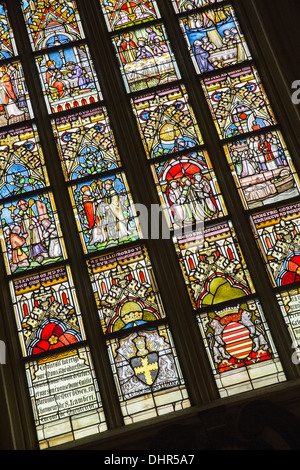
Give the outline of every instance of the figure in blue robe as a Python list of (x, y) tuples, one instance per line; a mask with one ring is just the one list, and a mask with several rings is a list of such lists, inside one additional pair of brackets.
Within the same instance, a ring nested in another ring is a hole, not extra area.
[(210, 54), (202, 48), (202, 44), (200, 40), (196, 40), (193, 45), (194, 49), (194, 54), (201, 73), (209, 72), (214, 70), (214, 68), (210, 63), (208, 59), (210, 56)]

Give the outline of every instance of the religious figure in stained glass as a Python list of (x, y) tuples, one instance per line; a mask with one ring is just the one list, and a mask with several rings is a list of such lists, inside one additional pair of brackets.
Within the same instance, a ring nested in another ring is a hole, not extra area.
[(113, 38), (113, 44), (119, 61), (121, 72), (127, 92), (132, 92), (139, 91), (159, 85), (167, 84), (180, 78), (179, 71), (168, 40), (163, 25), (157, 25), (153, 26), (149, 26), (136, 30), (127, 31)]
[(160, 18), (159, 12), (155, 1), (147, 0), (106, 0), (99, 0), (104, 14), (107, 26), (109, 31), (113, 31), (125, 27), (132, 26)]
[(203, 88), (219, 135), (221, 139), (239, 136), (242, 134), (266, 128), (276, 123), (267, 97), (264, 91), (257, 73), (254, 68), (248, 67), (231, 72), (223, 73), (203, 80)]
[(0, 132), (0, 198), (3, 199), (31, 191), (37, 190), (45, 187), (49, 184), (42, 151), (39, 142), (38, 134), (35, 125), (29, 126), (18, 128)]
[(116, 169), (120, 166), (120, 159), (107, 113), (106, 108), (98, 108), (100, 109), (89, 111), (82, 111), (74, 115), (60, 117), (52, 121), (52, 125), (58, 148), (65, 177), (66, 180), (75, 180), (82, 177)]
[(200, 12), (196, 12), (187, 17), (180, 20), (180, 24), (187, 42), (192, 59), (197, 72), (202, 74), (213, 70), (240, 63), (250, 58), (250, 54), (243, 35), (240, 30), (233, 8), (228, 7)]
[(87, 46), (82, 45), (57, 50), (53, 51), (49, 50), (47, 54), (37, 57), (36, 61), (48, 110), (50, 112), (58, 112), (93, 103), (99, 101), (102, 97), (88, 48)]
[(283, 286), (300, 281), (300, 204), (296, 203), (289, 206), (284, 206), (251, 216), (252, 223), (255, 236), (266, 266), (271, 281), (274, 286)]
[(78, 347), (69, 351), (52, 353), (50, 357), (39, 358), (26, 363), (26, 375), (28, 383), (39, 444), (41, 450), (53, 447), (59, 443), (75, 441), (77, 432), (81, 435), (93, 435), (107, 430), (104, 413), (92, 359), (89, 349), (85, 347)]
[(17, 324), (19, 329), (19, 336), (24, 356), (34, 355), (50, 351), (77, 343), (85, 339), (80, 313), (78, 311), (74, 289), (71, 278), (69, 268), (59, 267), (48, 271), (25, 277), (12, 281), (11, 285), (13, 297), (13, 301)]
[(148, 158), (161, 157), (173, 153), (181, 151), (187, 151), (204, 143), (192, 108), (189, 103), (187, 94), (185, 88), (183, 87), (174, 87), (137, 97), (131, 100), (132, 105), (146, 153)]
[(81, 238), (85, 251), (89, 252), (136, 240), (140, 238), (139, 229), (131, 197), (124, 174), (116, 174), (109, 177), (104, 177), (91, 181), (78, 183), (70, 188), (70, 193), (74, 210), (76, 217)]
[(224, 1), (225, 0), (172, 0), (172, 2), (176, 12), (183, 12), (207, 6)]
[(198, 318), (199, 326), (206, 348), (219, 391), (222, 396), (227, 396), (245, 391), (262, 387), (267, 375), (270, 383), (277, 383), (286, 379), (284, 374), (267, 325), (260, 303), (255, 298), (254, 300), (242, 301), (231, 307), (200, 314)]
[(17, 53), (14, 37), (11, 26), (10, 25), (7, 13), (6, 4), (2, 2), (0, 4), (0, 60), (8, 59), (18, 54)]
[(112, 365), (115, 370), (121, 391), (121, 400), (128, 400), (136, 396), (149, 394), (172, 387), (178, 387), (181, 383), (178, 365), (175, 360), (170, 341), (168, 330), (164, 327), (154, 329), (142, 329), (137, 332), (132, 333), (128, 333), (121, 338), (112, 341), (108, 343), (111, 350), (112, 361)]
[(15, 62), (7, 64), (0, 65), (0, 127), (19, 123), (32, 117), (32, 111), (26, 86), (22, 67), (20, 63)]
[(175, 245), (179, 258), (184, 277), (188, 285), (188, 289), (192, 304), (195, 309), (209, 305), (213, 305), (249, 295), (255, 291), (246, 265), (244, 260), (231, 223), (223, 223), (214, 225), (197, 232), (192, 232), (176, 239)]
[(278, 131), (273, 131), (266, 134), (257, 135), (227, 144), (225, 150), (229, 164), (245, 208), (249, 209), (277, 202), (299, 196), (299, 181), (293, 164), (288, 151), (281, 135)]
[(22, 0), (22, 6), (24, 17), (28, 32), (33, 51), (36, 51), (62, 45), (85, 38), (77, 8), (76, 2), (72, 0)]
[(98, 306), (100, 320), (104, 333), (113, 333), (120, 330), (127, 330), (136, 326), (144, 326), (149, 323), (165, 317), (164, 311), (161, 302), (160, 297), (155, 286), (153, 272), (148, 253), (144, 247), (136, 247), (125, 250), (120, 253), (106, 255), (93, 259), (89, 260), (89, 269), (96, 302)]
[(211, 220), (224, 215), (226, 211), (210, 161), (206, 152), (194, 152), (194, 153), (156, 163), (152, 167), (155, 181), (160, 199), (165, 210), (165, 214), (170, 227), (178, 228), (191, 225), (195, 222)]
[(54, 202), (51, 194), (39, 194), (29, 198), (19, 199), (0, 205), (1, 221), (1, 242), (7, 269), (9, 273), (21, 272), (53, 262), (61, 260), (65, 258), (64, 248), (62, 239), (58, 224)]

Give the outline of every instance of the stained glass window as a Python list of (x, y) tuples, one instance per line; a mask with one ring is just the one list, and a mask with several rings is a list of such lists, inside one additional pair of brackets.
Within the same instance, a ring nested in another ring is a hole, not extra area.
[(30, 361), (26, 365), (26, 372), (30, 396), (34, 413), (34, 417), (40, 449), (46, 449), (61, 443), (65, 443), (105, 431), (107, 427), (100, 397), (99, 388), (97, 383), (91, 354), (88, 348), (81, 347), (62, 353)]
[(33, 114), (25, 81), (24, 77), (23, 68), (19, 62), (12, 62), (0, 65), (0, 84), (1, 88), (0, 101), (0, 127), (15, 124), (29, 119), (33, 117)]
[[(228, 215), (212, 165), (205, 149), (206, 143), (203, 139), (184, 84), (179, 87), (162, 86), (147, 95), (139, 94), (130, 99), (147, 158), (160, 160), (151, 164), (155, 184), (169, 227), (174, 235), (173, 240), (192, 305), (196, 311), (207, 310), (210, 305), (222, 305), (222, 312), (226, 311), (226, 303), (237, 300), (237, 305), (245, 310), (243, 316), (265, 325), (258, 344), (254, 333), (241, 324), (236, 327), (244, 329), (244, 334), (249, 337), (248, 350), (240, 363), (232, 348), (223, 342), (220, 332), (206, 336), (201, 326), (207, 322), (205, 314), (197, 316), (203, 340), (214, 353), (220, 342), (223, 346), (223, 356), (219, 358), (220, 369), (210, 362), (219, 392), (222, 397), (263, 386), (263, 376), (270, 384), (286, 379), (271, 338), (267, 339), (268, 326), (265, 321), (258, 300), (246, 305), (247, 299), (255, 294), (253, 282), (236, 235), (233, 221), (226, 219), (218, 223), (215, 219), (227, 217)], [(208, 106), (221, 139), (231, 139), (276, 124), (271, 107), (255, 67), (248, 65), (251, 55), (233, 8), (230, 6), (199, 10), (179, 18), (178, 22), (197, 74), (204, 75), (201, 83)], [(271, 131), (272, 139), (269, 145), (277, 146), (276, 162), (280, 170), (271, 175), (266, 172), (262, 176), (273, 185), (288, 172), (293, 195), (298, 195), (298, 185), (293, 165), (286, 151), (284, 160), (278, 146), (284, 143), (275, 131)], [(232, 172), (243, 199), (247, 196), (251, 208), (250, 190), (259, 192), (260, 175), (245, 181), (238, 180), (232, 165)], [(173, 2), (176, 12), (183, 12), (206, 6), (213, 2)], [(239, 155), (244, 166), (238, 176), (243, 176), (254, 160), (250, 138), (243, 140), (249, 143), (249, 164), (239, 148)], [(228, 143), (224, 150), (231, 155), (235, 145), (243, 145), (239, 140)], [(254, 173), (263, 173), (257, 163)], [(253, 312), (253, 305), (257, 305), (257, 316)], [(278, 193), (285, 191), (278, 184)], [(177, 231), (184, 227), (184, 235)], [(175, 154), (174, 158), (165, 158), (171, 154)], [(261, 366), (266, 359), (267, 367)], [(241, 367), (239, 374), (234, 370)], [(225, 320), (230, 322), (230, 314)], [(224, 69), (222, 75), (219, 69)]]
[(136, 30), (131, 30), (121, 33), (113, 38), (113, 43), (119, 63), (126, 90), (132, 92), (138, 91), (164, 84), (172, 82), (180, 78), (179, 71), (168, 39), (163, 25), (152, 25)]
[(225, 7), (214, 10), (207, 10), (191, 15), (180, 20), (180, 24), (184, 34), (195, 67), (198, 73), (210, 72), (248, 60), (251, 56), (244, 38), (232, 7)]
[(16, 55), (17, 55), (17, 51), (15, 42), (12, 29), (9, 21), (5, 2), (4, 4), (2, 1), (0, 4), (0, 17), (1, 25), (0, 48), (0, 60), (8, 59)]
[(1, 231), (0, 236), (2, 248), (5, 255), (6, 266), (8, 273), (22, 272), (60, 260), (65, 259), (66, 255), (55, 204), (52, 193), (44, 193), (29, 197), (19, 198), (12, 201), (0, 205), (1, 217)]
[(72, 281), (70, 269), (63, 267), (56, 267), (51, 270), (42, 272), (13, 280), (11, 284), (17, 325), (19, 328), (19, 335), (24, 356), (29, 356), (50, 351), (54, 352), (59, 348), (66, 346), (73, 345), (84, 340), (85, 335), (76, 297), (75, 290)]
[(219, 3), (225, 0), (171, 0), (175, 9), (176, 12), (183, 12), (188, 11), (202, 7), (208, 6), (215, 3)]
[(225, 72), (203, 80), (202, 85), (219, 135), (221, 139), (234, 137), (274, 125), (276, 122), (267, 97), (261, 83), (256, 69), (252, 67), (246, 67), (230, 72)]
[(273, 208), (267, 211), (254, 214), (251, 218), (254, 232), (269, 275), (273, 286), (283, 286), (300, 281), (300, 272), (299, 268), (300, 264), (300, 243), (299, 227), (300, 207), (299, 202), (295, 204)]
[(184, 86), (180, 87), (175, 86), (162, 89), (147, 95), (142, 95), (131, 99), (133, 111), (136, 117), (138, 126), (147, 156), (149, 158), (161, 157), (166, 155), (198, 146), (203, 144), (202, 137)]
[[(103, 97), (88, 46), (84, 43), (68, 44), (84, 38), (79, 12), (74, 2), (23, 2), (22, 5), (32, 49), (43, 53), (34, 56), (50, 120), (63, 173), (78, 229), (83, 254), (105, 253), (87, 261), (99, 319), (99, 327), (109, 336), (106, 346), (125, 424), (190, 406), (189, 400), (169, 326), (163, 323), (166, 317), (147, 250), (136, 246), (127, 249), (125, 244), (137, 242), (142, 235), (109, 117), (109, 109), (103, 102)], [(49, 437), (52, 427), (65, 417), (65, 429), (54, 434), (58, 443), (106, 429), (96, 386), (92, 381), (93, 370), (87, 350), (76, 344), (86, 341), (81, 313), (69, 267), (59, 265), (67, 257), (61, 248), (62, 237), (59, 233), (58, 217), (53, 212), (51, 223), (56, 222), (55, 240), (52, 231), (53, 255), (33, 252), (41, 246), (46, 252), (51, 239), (46, 230), (41, 232), (40, 244), (36, 247), (32, 220), (36, 220), (44, 228), (33, 196), (12, 206), (10, 201), (3, 209), (3, 232), (8, 233), (11, 221), (17, 220), (23, 231), (18, 234), (24, 238), (23, 256), (20, 263), (12, 263), (8, 243), (6, 247), (7, 257), (16, 274), (26, 269), (43, 267), (43, 271), (16, 278), (11, 286), (19, 336), (24, 356), (43, 354), (43, 360), (28, 363), (29, 383), (36, 414), (36, 424), (41, 447), (54, 444)], [(119, 35), (113, 39), (124, 74), (125, 83), (136, 89), (154, 87), (159, 83), (169, 83), (177, 78), (176, 66), (163, 25), (156, 24)], [(109, 30), (113, 31), (125, 26), (130, 26), (160, 17), (156, 2), (120, 2), (113, 5), (102, 4)], [(52, 366), (55, 370), (74, 369), (74, 374), (65, 394), (58, 398), (56, 391), (63, 380), (54, 373), (56, 380), (46, 383), (44, 375)], [(76, 434), (72, 415), (76, 416), (76, 423), (84, 422), (83, 411), (87, 412), (86, 432), (80, 425)], [(43, 364), (41, 386), (31, 372), (39, 367), (35, 364)], [(40, 387), (50, 390), (45, 396), (46, 410), (42, 405), (38, 391)], [(80, 387), (82, 373), (88, 381), (89, 387)], [(124, 245), (123, 252), (107, 252)], [(142, 327), (139, 332), (134, 331), (136, 326)], [(145, 348), (141, 348), (141, 340), (145, 341)], [(124, 373), (130, 375), (124, 382)], [(186, 117), (181, 124), (186, 127)], [(39, 192), (37, 200), (43, 199)], [(181, 108), (180, 113), (188, 113)]]
[(91, 259), (89, 263), (90, 274), (103, 331), (107, 335), (119, 333), (117, 338), (108, 339), (107, 344), (111, 365), (116, 383), (123, 416), (126, 424), (132, 423), (143, 419), (167, 413), (172, 409), (182, 409), (190, 406), (177, 355), (169, 328), (160, 322), (166, 317), (147, 250), (142, 246), (136, 246), (117, 253), (111, 253), (107, 255)]
[(293, 342), (295, 349), (298, 348), (300, 339), (299, 332), (299, 317), (300, 301), (299, 295), (300, 293), (299, 286), (295, 286), (295, 288), (280, 292), (276, 296), (281, 309), (282, 314), (284, 319), (286, 323), (291, 337), (291, 341)]
[(109, 31), (113, 31), (124, 27), (131, 26), (160, 18), (159, 10), (155, 1), (147, 0), (149, 1), (137, 0), (132, 1), (122, 0), (113, 0), (109, 2), (105, 0), (99, 0), (104, 14), (107, 26)]
[(152, 168), (160, 200), (170, 227), (177, 228), (184, 226), (192, 226), (194, 222), (207, 220), (208, 221), (224, 216), (227, 212), (221, 195), (219, 186), (213, 171), (207, 152), (202, 151), (189, 154), (155, 163)]
[(198, 318), (199, 326), (212, 367), (221, 397), (225, 397), (253, 389), (258, 389), (275, 382), (285, 381), (285, 376), (271, 337), (269, 329), (264, 317), (260, 303), (256, 299), (249, 301), (241, 300), (233, 307), (226, 307), (222, 309), (200, 314)]
[[(21, 63), (14, 60), (1, 65), (1, 125), (3, 129), (0, 136), (1, 162), (1, 205), (1, 223), (0, 236), (6, 271), (11, 276), (10, 287), (11, 297), (22, 355), (27, 358), (25, 367), (40, 449), (50, 447), (107, 429), (99, 389), (89, 348), (81, 346), (86, 339), (82, 316), (70, 267), (66, 262), (67, 253), (44, 156), (37, 125), (34, 121), (24, 122), (34, 118), (26, 82)], [(82, 29), (74, 2), (24, 2), (22, 4), (33, 50), (52, 48), (65, 42), (76, 41), (82, 37)], [(44, 77), (51, 93), (50, 102), (61, 99), (64, 93), (78, 95), (84, 90), (80, 105), (96, 85), (90, 82), (88, 90), (85, 86), (89, 81), (88, 74), (92, 73), (87, 50), (83, 45), (67, 49), (56, 50), (36, 60), (42, 68), (43, 59), (47, 58), (49, 70)], [(3, 22), (3, 42), (15, 52), (13, 37), (8, 24)], [(89, 136), (98, 129), (101, 134), (106, 115), (97, 115), (99, 127), (89, 132)], [(74, 77), (78, 71), (78, 59), (83, 67), (82, 78)], [(69, 74), (66, 81), (60, 82), (56, 74)], [(57, 63), (59, 68), (54, 72), (49, 63)], [(98, 96), (90, 97), (89, 104), (94, 103)], [(80, 104), (75, 100), (71, 102), (72, 107)], [(54, 108), (49, 105), (48, 112), (54, 112)], [(70, 108), (69, 103), (63, 103), (66, 109)], [(103, 138), (108, 139), (108, 135), (103, 132)], [(61, 110), (59, 101), (56, 111)], [(84, 159), (79, 162), (84, 165)]]
[(193, 306), (197, 309), (205, 306), (218, 304), (238, 298), (247, 296), (255, 292), (253, 284), (234, 231), (231, 223), (225, 223), (221, 224), (216, 224), (199, 232), (191, 232), (177, 239), (175, 243), (183, 272), (186, 281)]
[(53, 113), (63, 111), (93, 103), (98, 102), (102, 97), (97, 78), (96, 78), (92, 61), (90, 57), (88, 46), (80, 45), (51, 51), (51, 48), (46, 55), (37, 57), (36, 61), (47, 107), (49, 112)]
[(108, 347), (110, 358), (118, 388), (120, 404), (126, 425), (148, 418), (169, 413), (175, 410), (181, 410), (190, 406), (186, 390), (183, 384), (183, 379), (179, 367), (178, 359), (175, 353), (170, 330), (165, 327), (146, 329), (142, 328), (136, 332), (130, 333), (118, 339), (113, 339), (108, 342)]
[[(43, 449), (69, 444), (84, 437), (93, 440), (126, 435), (127, 425), (153, 419), (160, 417), (189, 409), (191, 415), (223, 398), (280, 384), (295, 375), (282, 352), (286, 350), (286, 338), (298, 356), (300, 259), (299, 228), (300, 213), (297, 153), (290, 145), (273, 110), (273, 83), (264, 83), (256, 58), (265, 46), (255, 47), (256, 39), (249, 41), (250, 19), (239, 15), (249, 7), (220, 0), (97, 0), (90, 2), (67, 0), (12, 0), (0, 3), (0, 215), (0, 239), (3, 257), (1, 282), (9, 287), (0, 300), (1, 318), (15, 329), (11, 363), (24, 366), (24, 375), (15, 380), (16, 392), (9, 399), (24, 421), (18, 432), (26, 446)], [(163, 243), (143, 228), (141, 206), (164, 213), (168, 230)], [(26, 401), (29, 397), (32, 407), (28, 418)], [(253, 261), (251, 247), (259, 246)], [(28, 34), (22, 43), (22, 31)]]
[(61, 159), (63, 169), (66, 180), (74, 180), (86, 176), (117, 169), (120, 165), (120, 158), (108, 117), (106, 108), (103, 107), (95, 110), (86, 111), (71, 115), (56, 118), (52, 122), (53, 129)]
[(129, 190), (126, 178), (124, 174), (120, 173), (107, 177), (103, 177), (95, 180), (82, 182), (75, 185), (70, 188), (71, 196), (80, 234), (85, 251), (89, 252), (122, 244), (139, 239), (141, 235), (132, 199)]
[(116, 253), (110, 253), (97, 258), (92, 258), (89, 263), (90, 273), (95, 297), (98, 307), (99, 315), (104, 333), (111, 333), (122, 330), (128, 329), (135, 326), (141, 326), (165, 318), (165, 315), (161, 300), (154, 277), (153, 270), (146, 248), (138, 246)]
[(267, 133), (254, 135), (245, 139), (232, 141), (226, 145), (225, 150), (236, 185), (239, 190), (240, 196), (246, 209), (254, 209), (260, 206), (279, 203), (289, 198), (293, 198), (299, 196), (299, 180), (292, 161), (281, 134), (279, 131), (272, 131)]
[(81, 23), (77, 7), (76, 2), (72, 0), (64, 1), (58, 1), (50, 2), (46, 0), (21, 0), (24, 16), (28, 31), (31, 44), (34, 51), (55, 47), (70, 43), (84, 38), (84, 34)]
[(35, 125), (24, 125), (20, 128), (14, 128), (0, 132), (0, 153), (1, 157), (0, 182), (0, 195), (1, 199), (5, 199), (9, 197), (44, 188), (49, 185), (42, 149), (40, 145), (38, 133)]

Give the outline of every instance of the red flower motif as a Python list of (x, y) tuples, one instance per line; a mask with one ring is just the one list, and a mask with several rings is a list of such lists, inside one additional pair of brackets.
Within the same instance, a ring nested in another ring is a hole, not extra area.
[(76, 343), (81, 340), (80, 336), (73, 330), (68, 329), (64, 324), (56, 320), (52, 320), (47, 323), (40, 329), (38, 333), (38, 337), (33, 344), (30, 349), (32, 350), (32, 354), (37, 354), (72, 344)]

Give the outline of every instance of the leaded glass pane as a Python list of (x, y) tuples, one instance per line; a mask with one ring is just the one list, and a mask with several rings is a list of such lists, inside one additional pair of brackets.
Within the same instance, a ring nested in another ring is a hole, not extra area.
[(52, 193), (46, 193), (7, 202), (0, 205), (1, 221), (1, 229), (0, 236), (1, 244), (8, 274), (26, 271), (65, 259), (66, 255), (55, 205)]
[(24, 125), (20, 128), (14, 128), (0, 132), (0, 199), (2, 199), (40, 189), (49, 185), (43, 154), (39, 141), (37, 130), (35, 125)]
[(296, 287), (289, 290), (283, 291), (277, 294), (277, 300), (279, 304), (283, 317), (288, 329), (291, 339), (292, 348), (296, 350), (292, 352), (292, 362), (298, 365), (300, 356), (299, 354), (300, 336), (300, 295), (300, 287)]
[(24, 77), (23, 68), (19, 62), (14, 62), (7, 64), (0, 65), (0, 127), (19, 123), (25, 120), (32, 118), (33, 114), (25, 81)]
[(84, 34), (77, 8), (76, 2), (72, 0), (63, 1), (57, 0), (21, 0), (24, 17), (28, 32), (32, 48), (35, 51), (63, 45), (84, 38)]
[(205, 228), (201, 231), (188, 233), (174, 241), (193, 307), (196, 309), (244, 297), (254, 292), (254, 288), (234, 230), (232, 224), (224, 222)]
[(89, 269), (95, 298), (98, 308), (100, 320), (104, 333), (112, 333), (122, 330), (127, 330), (136, 326), (143, 326), (151, 322), (159, 320), (165, 317), (164, 311), (158, 291), (148, 253), (146, 249), (138, 246), (116, 253), (110, 253), (97, 258), (94, 258), (89, 261)]
[(50, 113), (59, 112), (83, 106), (97, 102), (102, 99), (102, 96), (87, 45), (80, 45), (52, 51), (50, 49), (47, 54), (36, 58), (36, 62), (48, 111)]
[(299, 196), (299, 180), (292, 161), (281, 134), (279, 131), (273, 131), (266, 134), (255, 135), (246, 139), (231, 142), (225, 146), (225, 151), (233, 176), (236, 185), (245, 209), (250, 209), (271, 204), (277, 204), (278, 202)]
[(52, 125), (61, 161), (64, 174), (66, 180), (75, 180), (82, 177), (116, 169), (120, 166), (120, 160), (113, 133), (110, 124), (106, 108), (105, 107), (94, 110), (78, 112), (74, 115), (59, 117), (52, 121)]
[(177, 13), (180, 12), (184, 12), (203, 7), (208, 6), (215, 3), (219, 3), (225, 0), (171, 0), (173, 4), (174, 8)]
[(297, 203), (286, 206), (278, 207), (265, 212), (254, 214), (251, 218), (254, 233), (271, 281), (274, 287), (288, 285), (292, 283), (300, 281), (300, 204)]
[(200, 314), (198, 318), (199, 326), (221, 397), (229, 396), (275, 384), (286, 380), (285, 376), (260, 304), (257, 300), (238, 301), (235, 306)]
[(42, 272), (17, 279), (11, 282), (11, 290), (19, 336), (23, 355), (28, 356), (53, 351), (77, 343), (85, 339), (81, 316), (78, 308), (75, 290), (73, 284), (69, 268), (61, 267), (56, 267), (51, 270)]
[(94, 368), (89, 348), (80, 348), (26, 363), (26, 373), (40, 448), (45, 449), (99, 433), (107, 429), (98, 386), (95, 375)]
[(179, 87), (177, 86), (152, 93), (132, 98), (131, 102), (147, 157), (149, 158), (162, 157), (169, 154), (189, 149), (203, 144), (202, 137), (192, 108), (189, 103), (189, 99), (184, 86)]
[(200, 221), (209, 221), (223, 216), (227, 213), (213, 169), (207, 152), (201, 151), (162, 161), (152, 165), (152, 169), (157, 189), (160, 199), (169, 227), (174, 229), (189, 226)]
[(251, 58), (248, 48), (232, 7), (226, 7), (195, 13), (187, 17), (180, 19), (180, 24), (190, 52), (196, 71), (201, 74), (240, 63)]
[(266, 128), (276, 123), (266, 94), (262, 86), (257, 72), (254, 67), (247, 67), (230, 72), (222, 73), (203, 80), (202, 84), (220, 139), (235, 137), (253, 131)]
[(138, 331), (125, 334), (119, 338), (112, 339), (107, 342), (110, 360), (116, 384), (125, 424), (129, 424), (189, 407), (190, 405), (180, 369), (177, 356), (168, 327), (162, 326), (155, 328), (142, 328)]
[(153, 26), (149, 26), (136, 30), (131, 30), (114, 37), (112, 40), (119, 63), (121, 72), (127, 92), (135, 92), (154, 87), (160, 85), (164, 85), (180, 78), (180, 74), (163, 25), (157, 25)]
[(152, 20), (159, 19), (160, 17), (156, 1), (146, 0), (136, 0), (132, 1), (122, 0), (110, 0), (109, 2), (106, 0), (99, 0), (102, 8), (107, 26), (109, 31), (114, 31), (124, 27), (130, 27), (141, 23), (148, 22)]
[[(187, 408), (190, 404), (172, 337), (146, 247), (136, 246), (142, 237), (136, 211), (121, 164), (106, 108), (94, 105), (103, 99), (75, 1), (71, 0), (20, 0), (29, 37), (33, 63), (37, 68), (48, 113), (54, 115), (51, 122), (84, 253), (88, 257), (87, 265), (99, 319), (99, 332), (103, 333), (121, 410), (126, 425)], [(177, 83), (181, 76), (155, 0), (99, 0), (126, 90), (131, 95), (131, 104), (160, 199), (170, 229), (174, 229), (173, 240), (188, 291), (220, 396), (225, 397), (279, 383), (286, 379), (259, 301), (254, 298), (255, 290), (232, 223), (227, 221), (227, 213), (213, 169), (184, 86)], [(19, 337), (40, 448), (44, 449), (101, 433), (107, 429), (97, 382), (89, 348), (81, 344), (86, 338), (70, 268), (62, 263), (67, 257), (52, 193), (45, 190), (49, 184), (35, 125), (21, 123), (33, 117), (21, 65), (13, 62), (0, 68), (0, 127), (23, 124), (0, 133), (0, 237), (7, 274), (14, 275), (9, 282)], [(200, 80), (220, 139), (230, 139), (224, 148), (239, 194), (246, 210), (299, 196), (299, 181), (280, 132), (264, 130), (277, 123), (255, 67), (244, 64), (251, 56), (232, 7), (221, 0), (171, 0), (197, 73), (213, 72)], [(299, 203), (252, 216), (253, 229), (273, 285), (283, 286), (300, 281)], [(298, 340), (298, 288), (277, 293), (277, 299), (293, 339)], [(0, 60), (14, 57), (16, 49), (3, 4), (0, 0), (0, 22), (3, 28), (0, 43)], [(115, 402), (109, 424), (116, 427)], [(175, 231), (188, 224), (188, 231)]]
[(6, 5), (3, 1), (0, 4), (0, 22), (1, 26), (0, 45), (0, 60), (8, 59), (16, 55), (17, 55), (17, 51), (15, 42), (12, 29), (8, 18)]
[(86, 253), (104, 249), (137, 240), (141, 235), (135, 211), (125, 175), (121, 173), (89, 181), (79, 182), (70, 188), (70, 193), (73, 207), (83, 247)]

